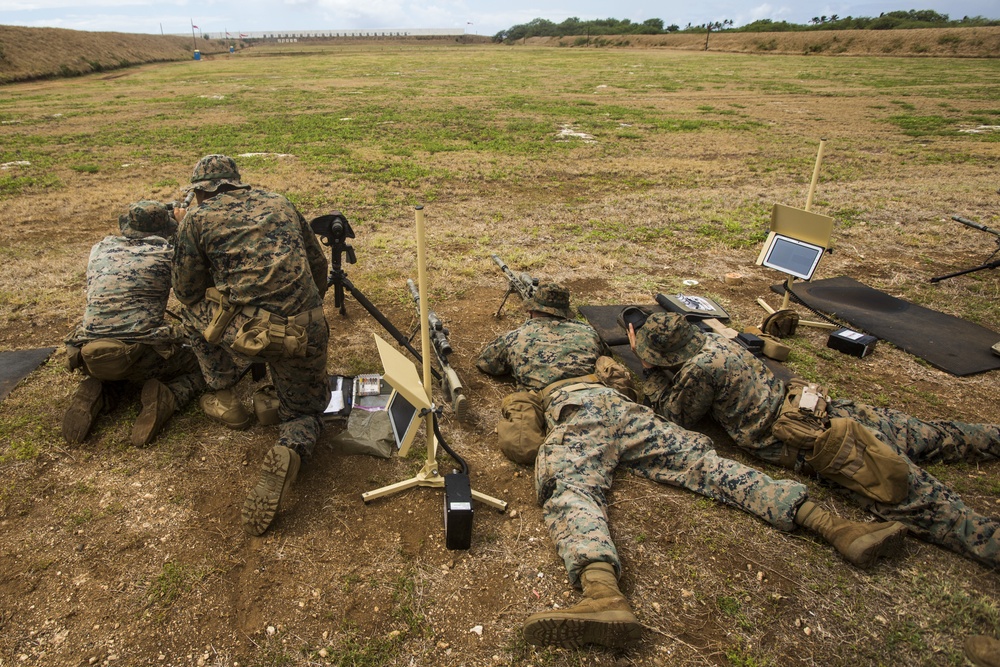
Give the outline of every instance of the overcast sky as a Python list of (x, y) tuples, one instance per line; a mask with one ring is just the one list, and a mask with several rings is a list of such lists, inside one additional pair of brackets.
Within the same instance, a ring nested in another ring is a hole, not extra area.
[(973, 15), (1000, 19), (1000, 4), (995, 0), (903, 0), (881, 4), (867, 1), (807, 0), (703, 0), (699, 2), (676, 0), (630, 0), (624, 3), (583, 0), (206, 0), (199, 2), (181, 0), (0, 0), (0, 25), (67, 28), (77, 30), (165, 34), (190, 33), (192, 22), (204, 32), (243, 31), (423, 28), (460, 28), (471, 34), (489, 35), (539, 17), (558, 23), (572, 16), (585, 20), (604, 18), (627, 19), (639, 23), (653, 17), (680, 26), (732, 19), (736, 27), (762, 18), (804, 24), (818, 16), (854, 16), (875, 17), (883, 12), (914, 9), (931, 9), (955, 19)]

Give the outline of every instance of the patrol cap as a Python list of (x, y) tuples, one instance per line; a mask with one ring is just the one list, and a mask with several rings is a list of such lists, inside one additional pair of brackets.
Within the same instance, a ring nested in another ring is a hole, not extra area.
[(211, 154), (200, 159), (194, 168), (191, 179), (191, 185), (186, 188), (207, 192), (213, 192), (223, 185), (230, 185), (242, 188), (249, 188), (250, 186), (241, 182), (239, 172), (235, 162), (231, 157), (219, 154)]
[(526, 302), (524, 308), (529, 311), (537, 311), (565, 319), (574, 319), (570, 306), (570, 293), (568, 289), (556, 283), (543, 283), (536, 287), (533, 297)]
[(153, 235), (168, 238), (176, 232), (177, 224), (170, 212), (162, 202), (148, 200), (141, 200), (130, 205), (127, 214), (119, 218), (119, 224), (123, 235), (128, 238), (142, 238)]
[(696, 327), (692, 325), (680, 314), (667, 312), (658, 312), (649, 315), (642, 327), (636, 331), (636, 353), (639, 358), (647, 363), (657, 366), (672, 366), (682, 363), (690, 358), (700, 350), (705, 340), (705, 336)]

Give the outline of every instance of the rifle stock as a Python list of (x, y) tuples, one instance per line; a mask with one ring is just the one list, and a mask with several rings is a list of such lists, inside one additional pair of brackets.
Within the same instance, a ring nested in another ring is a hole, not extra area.
[[(442, 389), (452, 406), (453, 412), (460, 421), (466, 421), (468, 416), (467, 403), (463, 385), (457, 373), (449, 363), (448, 357), (453, 351), (448, 337), (449, 331), (434, 311), (428, 309), (428, 318), (429, 336), (442, 373), (440, 378)], [(419, 291), (412, 279), (408, 279), (407, 283), (417, 310), (417, 316), (420, 317), (420, 296)]]

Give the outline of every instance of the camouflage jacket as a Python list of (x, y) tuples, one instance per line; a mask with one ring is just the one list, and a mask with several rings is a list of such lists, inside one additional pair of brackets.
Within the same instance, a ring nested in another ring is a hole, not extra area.
[(179, 227), (173, 270), (174, 293), (181, 304), (190, 305), (201, 300), (208, 288), (214, 286), (235, 304), (257, 306), (275, 314), (289, 316), (320, 306), (327, 287), (328, 262), (316, 237), (307, 223), (291, 202), (281, 195), (257, 189), (242, 189), (220, 193), (188, 211)]
[(680, 366), (671, 382), (668, 371), (653, 371), (646, 380), (643, 389), (657, 413), (685, 428), (693, 428), (698, 421), (708, 414), (728, 433), (739, 446), (756, 449), (773, 445), (776, 441), (770, 434), (770, 428), (777, 417), (785, 395), (785, 385), (758, 359), (740, 345), (717, 334), (709, 333), (700, 351)]
[(531, 318), (518, 328), (499, 337), (484, 348), (480, 354), (477, 363), (479, 370), (491, 375), (512, 375), (521, 388), (539, 390), (556, 381), (586, 375), (594, 372), (597, 359), (603, 352), (601, 340), (595, 330), (587, 324), (578, 321), (544, 317)]
[(163, 321), (171, 286), (171, 261), (173, 250), (168, 240), (155, 236), (133, 239), (117, 236), (108, 236), (93, 246), (87, 267), (87, 305), (82, 321), (66, 340), (66, 344), (77, 345), (100, 338), (113, 338), (129, 343), (138, 342), (151, 343), (166, 342), (176, 337)]

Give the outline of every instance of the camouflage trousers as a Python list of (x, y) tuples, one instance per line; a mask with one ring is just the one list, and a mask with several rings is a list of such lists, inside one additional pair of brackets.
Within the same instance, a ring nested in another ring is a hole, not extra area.
[(1000, 519), (979, 514), (964, 503), (958, 494), (916, 464), (922, 462), (980, 462), (1000, 458), (1000, 426), (949, 421), (923, 421), (889, 408), (880, 408), (839, 399), (828, 406), (832, 417), (852, 417), (873, 431), (907, 457), (910, 470), (909, 493), (901, 503), (892, 505), (872, 501), (858, 494), (852, 494), (857, 501), (879, 517), (904, 523), (915, 537), (940, 545), (992, 567), (1000, 565)]
[[(171, 351), (166, 359), (152, 345), (140, 344), (138, 355), (132, 359), (128, 365), (112, 369), (115, 381), (119, 380), (129, 383), (142, 384), (149, 379), (157, 379), (167, 386), (174, 396), (178, 408), (182, 407), (204, 389), (205, 385), (196, 356), (191, 348), (178, 344), (161, 346)], [(103, 381), (109, 381), (100, 371), (91, 371), (86, 362), (87, 356), (80, 354), (80, 369), (87, 375)], [(83, 347), (84, 343), (79, 346), (68, 345), (67, 349)]]
[(774, 480), (759, 471), (717, 455), (709, 437), (686, 430), (659, 417), (650, 409), (630, 401), (608, 388), (590, 387), (572, 392), (556, 390), (545, 412), (549, 433), (539, 451), (535, 465), (537, 494), (547, 526), (574, 585), (578, 585), (580, 572), (590, 562), (609, 562), (620, 576), (621, 564), (608, 527), (606, 492), (611, 488), (615, 471), (620, 466), (650, 480), (683, 488), (746, 511), (787, 532), (794, 528), (794, 514), (807, 497), (806, 486), (790, 480)]
[[(266, 361), (268, 370), (279, 399), (279, 444), (294, 449), (305, 459), (310, 456), (322, 431), (321, 415), (329, 403), (330, 391), (327, 370), (327, 349), (329, 330), (325, 318), (307, 324), (308, 341), (306, 355), (302, 357)], [(209, 389), (215, 391), (234, 387), (249, 364), (262, 360), (236, 353), (231, 346), (238, 330), (250, 318), (241, 313), (237, 314), (224, 332), (219, 344), (209, 344), (201, 334), (214, 316), (214, 304), (204, 300), (182, 310), (182, 317), (189, 330), (191, 343)]]

